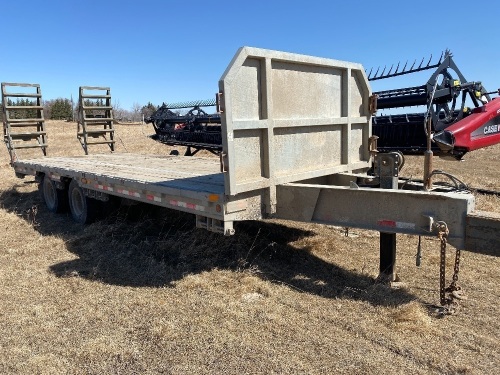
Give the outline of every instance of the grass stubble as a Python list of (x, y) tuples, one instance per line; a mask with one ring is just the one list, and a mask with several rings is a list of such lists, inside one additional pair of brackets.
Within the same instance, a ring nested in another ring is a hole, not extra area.
[[(111, 216), (89, 226), (76, 225), (67, 215), (49, 214), (43, 205), (31, 178), (18, 180), (9, 166), (6, 148), (0, 151), (0, 346), (0, 374), (107, 373), (148, 374), (285, 373), (331, 374), (335, 373), (492, 374), (499, 368), (499, 262), (498, 257), (463, 251), (460, 282), (468, 294), (457, 315), (438, 319), (430, 306), (438, 301), (439, 244), (435, 237), (423, 238), (423, 262), (420, 268), (415, 267), (416, 237), (398, 235), (398, 273), (405, 284), (397, 290), (374, 282), (378, 269), (378, 233), (351, 229), (347, 238), (342, 228), (275, 220), (236, 223), (236, 236), (227, 238), (194, 228), (194, 217), (169, 210), (148, 211), (145, 207), (124, 207)], [(496, 146), (472, 153), (463, 162), (435, 161), (435, 168), (451, 172), (472, 186), (499, 190), (500, 147)], [(118, 151), (169, 154), (170, 148), (148, 139), (151, 129), (143, 126), (117, 125)], [(76, 124), (49, 121), (50, 155), (81, 155), (82, 151), (75, 137)], [(482, 210), (500, 212), (499, 198), (478, 196), (477, 205)], [(405, 175), (420, 179), (421, 157), (408, 157)], [(448, 251), (448, 271), (452, 268), (454, 252)]]

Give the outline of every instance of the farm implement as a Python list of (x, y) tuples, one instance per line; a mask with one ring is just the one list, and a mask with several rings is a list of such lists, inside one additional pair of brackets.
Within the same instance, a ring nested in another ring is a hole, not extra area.
[[(187, 147), (185, 155), (190, 156), (196, 154), (199, 150), (204, 149), (214, 153), (218, 153), (222, 150), (221, 117), (218, 113), (214, 114), (207, 114), (201, 107), (212, 107), (216, 105), (216, 100), (199, 101), (171, 104), (164, 104), (155, 112), (149, 117), (145, 119), (145, 123), (152, 123), (156, 133), (152, 138), (166, 144), (174, 146), (178, 145)], [(180, 115), (179, 109), (189, 109), (186, 114)], [(173, 111), (177, 109), (177, 113)]]
[[(391, 67), (388, 72), (370, 71), (368, 78), (371, 82), (432, 69), (436, 69), (424, 85), (374, 92), (374, 110), (391, 110), (396, 108), (420, 106), (424, 108), (424, 112), (373, 116), (373, 134), (379, 137), (379, 150), (383, 152), (400, 151), (407, 153), (424, 153), (427, 149), (428, 130), (432, 141), (432, 152), (442, 156), (452, 156), (460, 160), (466, 152), (500, 143), (500, 99), (493, 101), (489, 95), (499, 92), (487, 92), (481, 83), (476, 81), (467, 81), (454, 62), (450, 51), (445, 51), (437, 63), (431, 65), (431, 58), (425, 65), (422, 60), (416, 68), (415, 61), (409, 69), (406, 63), (400, 70), (400, 64)], [(466, 105), (469, 98), (472, 108)]]
[[(500, 89), (494, 92), (488, 92), (479, 81), (467, 81), (456, 65), (450, 52), (446, 50), (437, 62), (432, 63), (432, 56), (425, 64), (423, 59), (419, 64), (415, 62), (409, 67), (407, 62), (402, 68), (398, 62), (395, 68), (371, 70), (368, 74), (368, 81), (376, 81), (434, 69), (433, 73), (424, 85), (373, 92), (371, 109), (373, 113), (382, 110), (392, 111), (407, 107), (419, 107), (424, 109), (419, 112), (374, 115), (372, 119), (373, 135), (378, 137), (378, 150), (382, 152), (424, 153), (428, 147), (428, 137), (432, 140), (431, 149), (435, 155), (448, 156), (460, 159), (468, 152), (481, 148), (500, 143), (500, 99), (493, 100), (490, 95), (500, 93)], [(154, 139), (172, 146), (187, 146), (186, 155), (192, 155), (203, 148), (217, 154), (222, 150), (221, 117), (219, 113), (207, 114), (201, 107), (214, 107), (219, 102), (215, 99), (180, 103), (164, 104), (145, 121), (153, 124), (155, 132)], [(188, 111), (184, 115), (179, 110)]]

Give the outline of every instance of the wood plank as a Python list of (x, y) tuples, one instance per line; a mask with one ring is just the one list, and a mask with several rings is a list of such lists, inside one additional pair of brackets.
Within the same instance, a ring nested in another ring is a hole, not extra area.
[(35, 144), (26, 144), (28, 145), (21, 143), (12, 143), (10, 144), (12, 149), (24, 149), (37, 148), (41, 148), (48, 147), (48, 144), (39, 143)]
[(222, 194), (224, 190), (224, 180), (219, 165), (218, 159), (174, 156), (156, 156), (129, 154), (105, 154), (71, 157), (54, 157), (28, 160), (19, 162), (17, 164), (41, 170), (51, 171), (61, 175), (72, 176), (84, 174), (96, 178), (101, 182), (118, 183), (140, 189), (153, 189), (157, 191), (166, 188)]
[(40, 98), (42, 95), (39, 93), (5, 93), (5, 96), (8, 97), (25, 97)]
[[(21, 119), (17, 119), (9, 118), (8, 117), (7, 122), (12, 123), (29, 123), (34, 124), (39, 123), (44, 121), (44, 118), (42, 117), (40, 118), (35, 118)], [(13, 124), (10, 125), (13, 126)]]
[(183, 178), (203, 175), (208, 174), (219, 173), (220, 170), (217, 159), (211, 159), (209, 163), (203, 161), (193, 164), (191, 162), (192, 157), (185, 157), (186, 163), (180, 162), (178, 156), (160, 159), (141, 158), (143, 159), (122, 157), (116, 158), (111, 155), (101, 155), (97, 158), (93, 157), (55, 158), (36, 159), (32, 161), (24, 161), (28, 163), (32, 162), (48, 167), (65, 166), (70, 169), (74, 169), (78, 166), (90, 172), (99, 173), (114, 173), (118, 172), (121, 175), (126, 174), (126, 175), (142, 173), (151, 176), (159, 178), (168, 178), (175, 174), (175, 178)]
[[(87, 141), (87, 145), (91, 145), (104, 144), (112, 144), (116, 142), (113, 140), (107, 140), (105, 141), (95, 141), (91, 142)], [(91, 136), (92, 138), (92, 135)]]

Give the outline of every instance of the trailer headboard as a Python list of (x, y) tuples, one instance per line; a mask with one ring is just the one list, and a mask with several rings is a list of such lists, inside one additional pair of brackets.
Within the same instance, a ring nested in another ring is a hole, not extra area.
[(242, 47), (238, 51), (219, 81), (223, 150), (223, 159), (226, 194), (233, 196), (244, 192), (261, 189), (269, 189), (270, 205), (274, 207), (275, 185), (365, 168), (369, 166), (368, 140), (371, 134), (371, 116), (369, 112), (369, 98), (371, 91), (363, 67), (359, 64), (329, 59), (248, 47)]

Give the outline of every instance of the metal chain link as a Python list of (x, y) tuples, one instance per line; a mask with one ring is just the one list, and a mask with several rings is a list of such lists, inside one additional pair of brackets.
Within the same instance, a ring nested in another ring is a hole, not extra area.
[(460, 287), (458, 285), (457, 287), (458, 276), (460, 268), (460, 260), (461, 252), (459, 248), (458, 250), (457, 248), (456, 253), (454, 268), (454, 272), (452, 280), (452, 282), (449, 287), (451, 289), (455, 289)]
[(440, 250), (440, 303), (442, 307), (442, 314), (452, 314), (455, 312), (457, 305), (457, 300), (464, 298), (461, 292), (461, 287), (457, 285), (460, 266), (461, 253), (460, 249), (456, 249), (456, 254), (455, 258), (454, 271), (451, 283), (449, 287), (445, 288), (446, 258), (446, 254), (447, 240), (449, 233), (446, 223), (442, 222), (437, 222), (438, 230), (438, 236), (441, 245)]
[(440, 222), (438, 225), (438, 237), (440, 241), (441, 245), (440, 252), (440, 302), (441, 306), (445, 306), (446, 302), (445, 278), (446, 268), (446, 257), (447, 237), (449, 233), (448, 227), (447, 227), (446, 223)]

